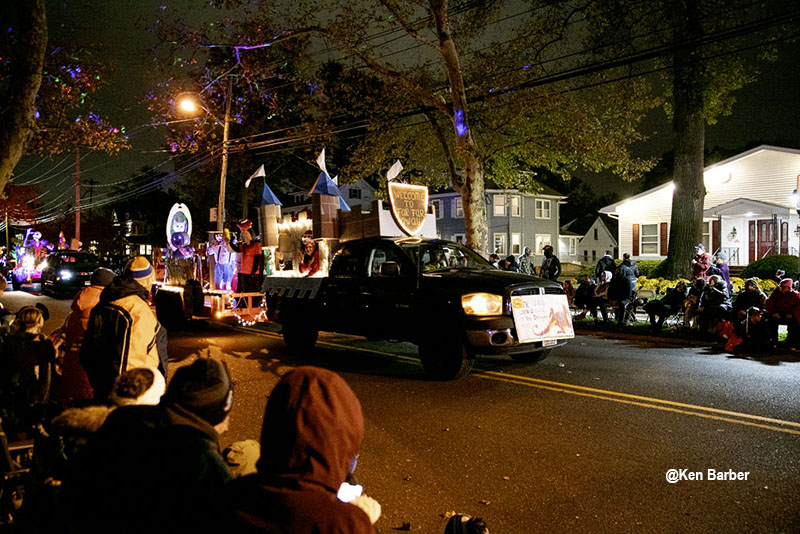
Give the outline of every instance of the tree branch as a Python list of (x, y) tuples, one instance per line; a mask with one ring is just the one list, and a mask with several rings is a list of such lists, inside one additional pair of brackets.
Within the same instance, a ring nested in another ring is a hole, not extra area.
[[(419, 34), (419, 31), (412, 22), (408, 21), (401, 12), (397, 4), (390, 0), (379, 0), (380, 3), (387, 9), (406, 32), (420, 43), (435, 49), (438, 48), (436, 43), (425, 38)], [(431, 19), (430, 15), (427, 19)]]

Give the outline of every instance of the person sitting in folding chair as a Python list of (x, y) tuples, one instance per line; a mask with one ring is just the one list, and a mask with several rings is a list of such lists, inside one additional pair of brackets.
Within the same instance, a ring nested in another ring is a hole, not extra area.
[(654, 332), (660, 331), (666, 318), (675, 314), (683, 310), (684, 300), (689, 292), (685, 281), (679, 281), (676, 286), (668, 290), (664, 297), (659, 300), (652, 300), (646, 303), (644, 307), (645, 312), (648, 314), (651, 325)]
[(707, 285), (700, 297), (697, 310), (699, 315), (699, 324), (701, 332), (713, 331), (719, 321), (726, 319), (731, 308), (730, 298), (726, 284), (720, 275), (711, 275)]

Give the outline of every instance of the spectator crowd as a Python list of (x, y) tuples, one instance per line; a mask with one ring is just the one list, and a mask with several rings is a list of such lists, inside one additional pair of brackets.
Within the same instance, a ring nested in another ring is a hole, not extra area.
[[(14, 524), (16, 531), (110, 532), (128, 533), (167, 532), (374, 533), (381, 505), (363, 492), (354, 475), (365, 426), (360, 402), (342, 376), (318, 367), (296, 367), (282, 376), (270, 395), (264, 412), (260, 443), (254, 440), (239, 441), (222, 451), (220, 437), (228, 428), (234, 404), (234, 382), (224, 361), (201, 357), (168, 373), (166, 333), (149, 304), (154, 270), (144, 257), (133, 258), (120, 276), (106, 269), (96, 270), (89, 284), (75, 298), (63, 327), (46, 337), (42, 332), (48, 309), (28, 306), (17, 311), (0, 344), (0, 409), (6, 473), (26, 473), (24, 490), (7, 476), (0, 491), (0, 525)], [(444, 532), (479, 534), (489, 533), (483, 520), (463, 515), (449, 517)], [(30, 465), (23, 469), (10, 458), (8, 442), (32, 443)]]

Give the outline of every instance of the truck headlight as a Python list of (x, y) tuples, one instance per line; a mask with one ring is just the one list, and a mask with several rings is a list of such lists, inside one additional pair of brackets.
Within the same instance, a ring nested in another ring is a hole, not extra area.
[(499, 295), (484, 293), (474, 293), (461, 296), (461, 301), (464, 312), (468, 315), (488, 316), (495, 315), (502, 315), (503, 309), (503, 297)]
[(72, 278), (72, 272), (71, 272), (67, 270), (61, 270), (59, 274), (61, 279), (64, 280), (68, 280)]

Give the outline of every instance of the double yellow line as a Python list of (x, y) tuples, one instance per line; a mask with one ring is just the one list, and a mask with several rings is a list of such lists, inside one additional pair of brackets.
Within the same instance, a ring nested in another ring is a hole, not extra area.
[[(509, 374), (495, 371), (473, 370), (471, 376), (528, 387), (608, 401), (731, 423), (791, 434), (800, 435), (800, 423), (796, 422), (732, 411), (625, 393)], [(399, 354), (329, 342), (320, 341), (318, 344), (340, 349), (353, 350), (387, 356), (410, 363), (418, 363), (417, 359)], [(237, 329), (269, 337), (281, 337), (276, 334), (252, 328), (238, 327)]]

